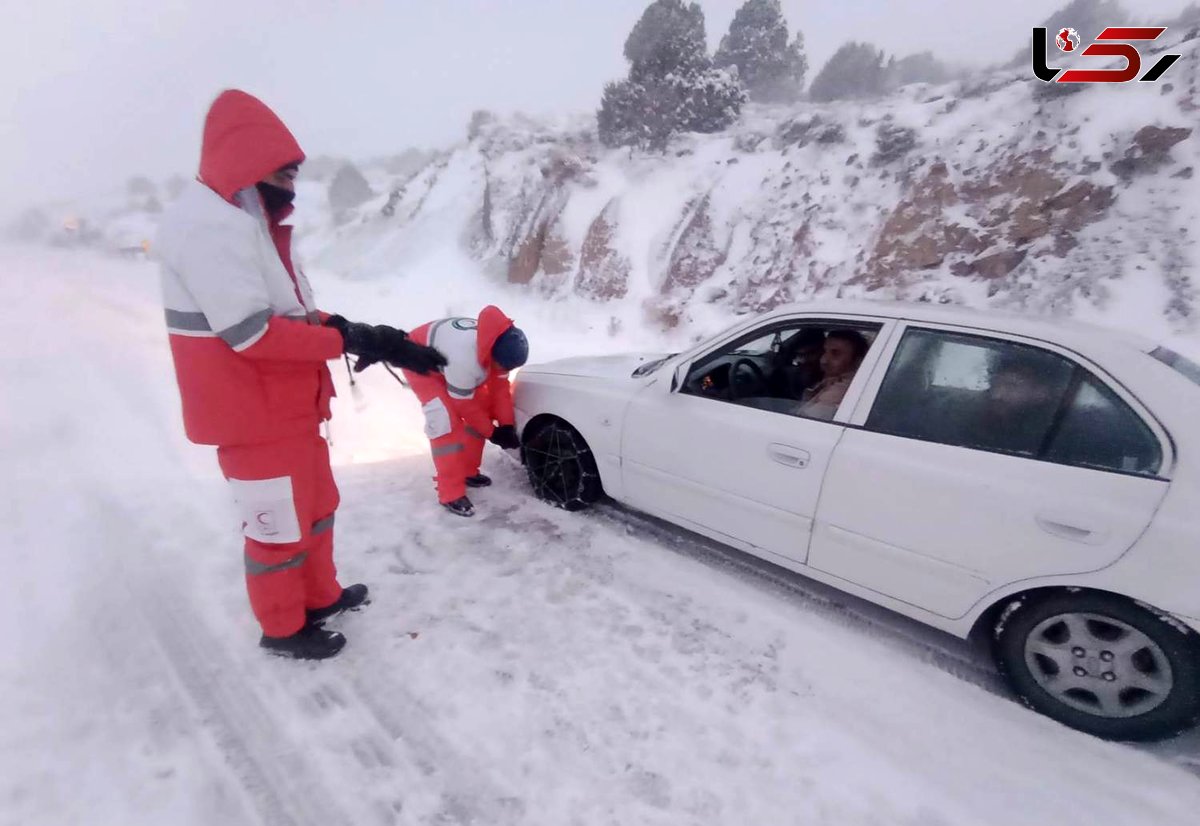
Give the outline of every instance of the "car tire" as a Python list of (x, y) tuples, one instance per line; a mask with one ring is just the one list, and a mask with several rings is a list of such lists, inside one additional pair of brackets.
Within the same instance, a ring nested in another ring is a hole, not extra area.
[(1025, 705), (1073, 728), (1107, 739), (1133, 741), (1155, 741), (1175, 736), (1200, 721), (1200, 645), (1197, 633), (1168, 615), (1118, 596), (1094, 592), (1077, 592), (1017, 600), (1008, 606), (996, 627), (994, 653), (1001, 672)]
[(522, 450), (528, 476), (535, 493), (542, 500), (569, 511), (582, 510), (600, 499), (603, 493), (599, 473), (592, 451), (578, 432), (562, 421), (551, 421), (535, 431), (524, 443)]

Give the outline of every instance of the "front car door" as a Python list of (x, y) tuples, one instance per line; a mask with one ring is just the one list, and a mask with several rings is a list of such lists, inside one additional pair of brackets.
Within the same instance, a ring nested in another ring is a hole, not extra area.
[[(623, 499), (633, 506), (764, 557), (802, 563), (806, 557), (823, 474), (844, 427), (836, 416), (850, 411), (876, 361), (892, 322), (873, 318), (809, 318), (793, 316), (768, 321), (716, 343), (681, 365), (673, 382), (670, 374), (639, 392), (625, 414), (622, 437)], [(806, 404), (795, 374), (801, 355), (788, 351), (814, 339), (819, 350), (822, 339), (834, 331), (862, 336), (866, 354), (847, 382), (842, 406)]]
[(1113, 563), (1143, 532), (1166, 491), (1171, 447), (1165, 433), (1130, 394), (1091, 363), (1044, 343), (935, 325), (907, 325), (894, 335), (887, 368), (873, 378), (828, 468), (809, 561), (814, 568), (944, 617), (961, 618), (980, 598), (999, 586), (1028, 578), (1094, 571)]

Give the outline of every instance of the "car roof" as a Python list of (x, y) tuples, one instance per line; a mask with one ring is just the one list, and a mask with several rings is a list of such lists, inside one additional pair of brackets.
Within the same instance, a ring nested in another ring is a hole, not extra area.
[(869, 315), (911, 321), (961, 326), (1034, 338), (1077, 349), (1110, 348), (1116, 343), (1147, 354), (1157, 348), (1157, 342), (1132, 332), (1081, 322), (1067, 318), (1019, 314), (1011, 312), (968, 308), (961, 305), (883, 300), (820, 299), (779, 306), (770, 314), (815, 313), (838, 315)]

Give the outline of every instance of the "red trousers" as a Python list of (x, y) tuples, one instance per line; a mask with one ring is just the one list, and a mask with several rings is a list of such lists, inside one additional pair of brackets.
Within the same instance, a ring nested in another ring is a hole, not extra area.
[(333, 516), (341, 499), (333, 478), (327, 443), (315, 433), (269, 443), (217, 448), (218, 462), (233, 491), (243, 523), (247, 591), (252, 609), (266, 635), (276, 637), (288, 636), (303, 628), (306, 610), (327, 607), (342, 595), (333, 560)]
[[(406, 379), (422, 404), (426, 419), (426, 435), (430, 437), (431, 451), (436, 470), (436, 484), (439, 503), (448, 503), (466, 495), (466, 478), (479, 473), (486, 436), (471, 426), (460, 416), (455, 413), (455, 402), (449, 395), (442, 377), (428, 377), (404, 371)], [(475, 390), (475, 402), (494, 420), (499, 418), (486, 384)]]

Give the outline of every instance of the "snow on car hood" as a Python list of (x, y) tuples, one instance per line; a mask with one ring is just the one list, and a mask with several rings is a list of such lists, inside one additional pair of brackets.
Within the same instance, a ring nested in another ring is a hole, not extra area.
[(669, 354), (663, 353), (638, 353), (604, 356), (573, 357), (524, 367), (521, 371), (523, 375), (540, 374), (562, 375), (595, 378), (620, 379), (629, 379), (638, 367), (649, 362), (662, 359)]

